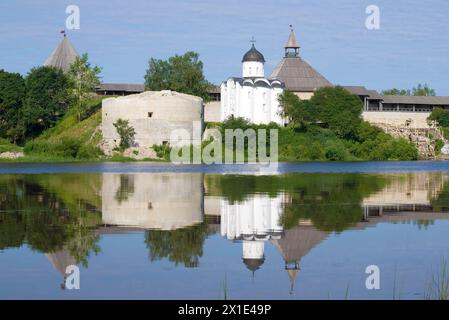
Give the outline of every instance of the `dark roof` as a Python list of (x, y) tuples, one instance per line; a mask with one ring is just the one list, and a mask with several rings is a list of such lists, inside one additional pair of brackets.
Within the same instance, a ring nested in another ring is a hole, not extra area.
[(314, 91), (319, 88), (332, 86), (332, 84), (305, 61), (299, 57), (284, 57), (280, 63), (273, 71), (269, 79), (278, 79), (284, 83), (287, 90), (299, 92), (305, 92)]
[(368, 90), (363, 86), (341, 86), (348, 91), (353, 94), (355, 94), (359, 96), (364, 96), (368, 97), (369, 95)]
[(359, 96), (369, 97), (368, 98), (368, 99), (373, 100), (382, 100), (383, 98), (377, 91), (373, 90), (369, 90), (367, 89), (363, 86), (341, 86), (345, 89), (350, 92)]
[(449, 97), (439, 96), (409, 96), (391, 95), (387, 95), (383, 96), (374, 90), (369, 90), (362, 86), (341, 86), (350, 92), (357, 95), (366, 97), (370, 100), (377, 100), (381, 101), (386, 104), (393, 104), (426, 105), (442, 105), (440, 106), (449, 105)]
[(264, 262), (264, 258), (260, 259), (243, 259), (243, 261), (246, 266), (250, 271), (254, 272), (260, 268), (263, 264)]
[(50, 55), (44, 63), (44, 66), (50, 66), (61, 69), (66, 73), (70, 68), (70, 67), (79, 55), (78, 54), (66, 36), (65, 35), (63, 39)]
[(383, 96), (378, 93), (377, 91), (373, 90), (368, 90), (369, 96), (368, 98), (372, 100), (383, 100)]
[(128, 84), (108, 83), (103, 83), (96, 87), (96, 91), (109, 91), (130, 92), (141, 92), (145, 91), (145, 86), (142, 84)]
[(221, 87), (219, 86), (213, 85), (208, 88), (208, 93), (212, 94), (213, 93), (220, 93), (221, 91)]
[(263, 55), (255, 48), (254, 43), (251, 48), (243, 57), (242, 62), (250, 62), (250, 61), (266, 63)]
[(390, 104), (405, 104), (426, 105), (449, 105), (449, 97), (439, 96), (409, 96), (389, 95), (385, 95), (383, 98), (383, 103)]

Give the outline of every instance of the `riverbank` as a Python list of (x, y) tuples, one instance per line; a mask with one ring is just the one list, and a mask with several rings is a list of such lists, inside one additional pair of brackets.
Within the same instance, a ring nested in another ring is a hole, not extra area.
[[(334, 130), (324, 127), (318, 123), (303, 125), (291, 125), (287, 127), (280, 127), (275, 124), (261, 125), (254, 125), (243, 119), (237, 118), (220, 123), (207, 123), (207, 130), (218, 129), (224, 138), (226, 129), (259, 130), (269, 130), (274, 129), (278, 131), (278, 161), (283, 162), (328, 161), (371, 161), (400, 160), (405, 161), (418, 159), (418, 152), (416, 146), (402, 138), (395, 138), (366, 122), (361, 121), (353, 138), (345, 138), (338, 135)], [(101, 99), (97, 99), (91, 102), (88, 116), (80, 121), (75, 111), (71, 109), (55, 126), (46, 130), (37, 137), (26, 142), (22, 148), (7, 141), (0, 141), (0, 151), (7, 152), (6, 159), (0, 159), (1, 162), (94, 162), (109, 161), (120, 162), (149, 161), (153, 162), (168, 161), (170, 152), (170, 148), (166, 146), (143, 146), (122, 151), (117, 150), (111, 155), (104, 151), (101, 127)], [(203, 150), (208, 147), (210, 140), (205, 140), (202, 145)], [(269, 149), (270, 137), (267, 136), (267, 149)], [(223, 156), (225, 141), (221, 141)], [(23, 151), (24, 157), (16, 156)]]

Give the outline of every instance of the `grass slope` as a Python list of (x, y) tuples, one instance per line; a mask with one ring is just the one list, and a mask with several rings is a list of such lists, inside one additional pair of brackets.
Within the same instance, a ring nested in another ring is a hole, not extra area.
[(75, 110), (69, 110), (65, 116), (54, 127), (47, 130), (38, 137), (26, 143), (24, 148), (25, 156), (24, 161), (52, 161), (97, 160), (102, 153), (98, 146), (102, 138), (99, 128), (101, 121), (101, 98), (96, 98), (90, 103), (89, 112), (91, 115), (79, 122)]

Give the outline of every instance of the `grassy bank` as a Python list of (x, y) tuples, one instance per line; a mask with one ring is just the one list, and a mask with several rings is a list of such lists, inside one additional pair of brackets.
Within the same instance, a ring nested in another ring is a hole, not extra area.
[[(301, 126), (293, 125), (286, 127), (280, 127), (273, 123), (266, 125), (253, 125), (240, 118), (226, 120), (221, 124), (211, 124), (207, 127), (219, 130), (222, 136), (224, 145), (225, 129), (252, 129), (256, 131), (260, 129), (265, 129), (268, 133), (270, 129), (278, 129), (278, 156), (280, 162), (325, 161), (365, 161), (414, 160), (418, 160), (418, 152), (416, 146), (404, 139), (398, 138), (394, 138), (366, 122), (362, 122), (357, 129), (356, 137), (352, 139), (339, 137), (333, 130), (323, 127), (319, 124), (310, 124), (306, 126)], [(269, 141), (268, 135), (266, 140)]]
[[(206, 127), (220, 130), (223, 138), (226, 129), (267, 129), (278, 129), (278, 146), (279, 162), (333, 161), (376, 161), (399, 160), (416, 160), (418, 156), (416, 147), (404, 139), (396, 139), (389, 135), (365, 122), (360, 123), (354, 139), (344, 139), (338, 136), (333, 130), (323, 127), (318, 124), (310, 124), (306, 126), (298, 126), (280, 127), (275, 124), (263, 125), (253, 125), (241, 118), (227, 120), (223, 123), (209, 123)], [(102, 139), (101, 128), (101, 98), (95, 98), (90, 103), (87, 115), (80, 122), (74, 109), (69, 110), (55, 126), (45, 131), (36, 138), (27, 142), (23, 148), (0, 139), (0, 152), (13, 151), (23, 151), (25, 156), (18, 159), (2, 159), (3, 162), (90, 162), (111, 161), (120, 162), (137, 161), (118, 152), (112, 157), (104, 155), (100, 147)], [(147, 159), (139, 161), (169, 161), (170, 148), (155, 145), (154, 149), (159, 157), (165, 160)], [(224, 139), (221, 143), (223, 158), (225, 154)], [(203, 150), (210, 142), (203, 142)]]
[(2, 138), (0, 138), (0, 153), (9, 152), (21, 152), (22, 150), (22, 148), (16, 145), (11, 143), (7, 140)]

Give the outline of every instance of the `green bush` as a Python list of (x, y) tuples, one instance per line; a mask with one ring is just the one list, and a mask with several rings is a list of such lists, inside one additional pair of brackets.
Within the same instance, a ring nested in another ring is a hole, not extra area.
[(129, 125), (129, 121), (120, 118), (114, 123), (113, 124), (119, 136), (120, 136), (119, 151), (123, 151), (131, 146), (134, 142), (135, 131), (133, 127)]
[(430, 120), (434, 120), (437, 121), (440, 126), (445, 127), (449, 127), (449, 109), (435, 108), (429, 117)]
[(22, 149), (16, 145), (11, 143), (6, 139), (0, 138), (0, 153), (6, 152), (19, 151)]
[(327, 160), (332, 161), (345, 161), (349, 159), (349, 156), (347, 151), (343, 143), (339, 141), (328, 141), (330, 142), (326, 143), (325, 150), (325, 156)]
[(441, 149), (442, 149), (444, 145), (444, 141), (440, 139), (436, 139), (438, 140), (435, 140), (435, 146), (434, 144), (435, 154), (437, 155), (441, 154)]
[(44, 140), (32, 140), (27, 143), (24, 148), (24, 152), (27, 154), (42, 154), (51, 155), (56, 157), (71, 158), (77, 158), (81, 145), (79, 141), (75, 139), (63, 139), (58, 143), (50, 143)]
[(91, 159), (96, 159), (104, 154), (100, 148), (95, 146), (87, 145), (82, 145), (79, 149), (77, 154), (77, 158), (80, 159), (86, 160)]
[(152, 148), (155, 151), (158, 158), (166, 159), (168, 160), (170, 156), (171, 149), (169, 145), (168, 144), (164, 144), (162, 145), (153, 145)]
[(441, 130), (443, 135), (445, 139), (449, 139), (449, 128), (442, 127)]

